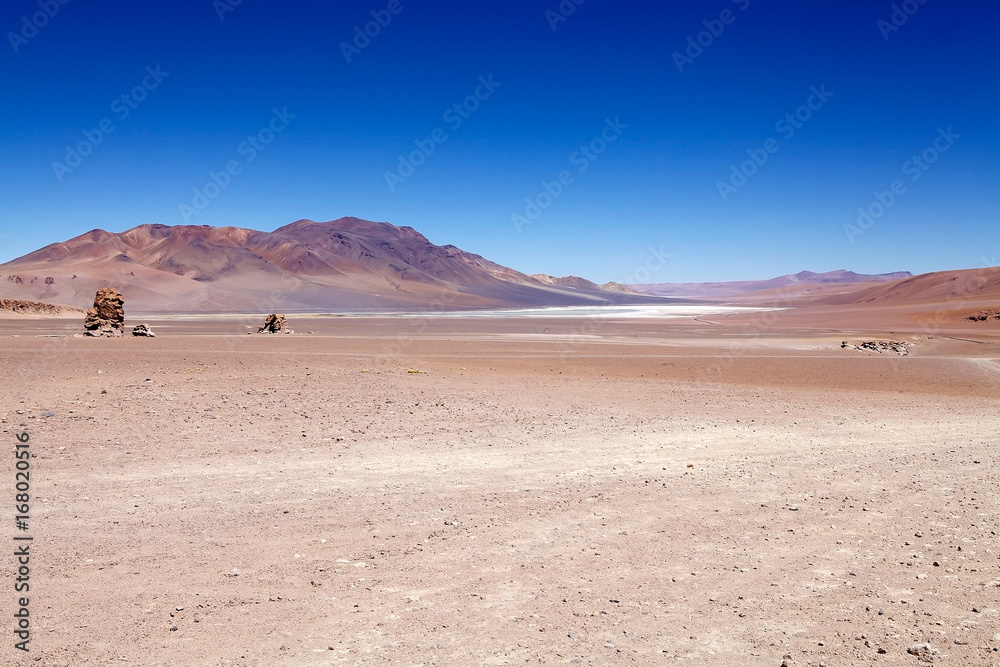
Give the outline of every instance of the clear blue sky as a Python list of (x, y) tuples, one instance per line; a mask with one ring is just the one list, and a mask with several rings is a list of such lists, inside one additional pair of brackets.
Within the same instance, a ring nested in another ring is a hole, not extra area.
[[(323, 2), (246, 0), (105, 1), (7, 0), (0, 9), (0, 76), (5, 94), (0, 113), (0, 262), (98, 227), (116, 232), (147, 223), (193, 223), (269, 230), (303, 217), (322, 221), (348, 215), (414, 227), (438, 245), (450, 243), (528, 273), (576, 274), (601, 282), (634, 276), (655, 250), (671, 256), (648, 282), (765, 278), (798, 270), (927, 271), (1000, 263), (1000, 38), (1000, 4), (908, 0), (893, 19), (893, 2), (865, 1), (562, 2), (563, 17), (559, 0), (490, 2), (412, 0)], [(877, 190), (894, 202), (856, 230), (859, 207), (879, 213)], [(212, 172), (226, 185), (198, 199)], [(754, 155), (767, 162), (745, 165), (746, 183), (731, 173)], [(532, 211), (525, 198), (549, 205)], [(415, 152), (416, 167), (399, 166)], [(113, 130), (96, 142), (102, 123)]]

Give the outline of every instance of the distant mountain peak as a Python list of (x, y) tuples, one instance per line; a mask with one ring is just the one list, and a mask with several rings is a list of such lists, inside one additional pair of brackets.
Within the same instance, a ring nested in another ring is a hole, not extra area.
[(868, 275), (842, 269), (820, 273), (804, 270), (797, 273), (763, 280), (693, 283), (665, 283), (628, 286), (638, 292), (662, 296), (716, 298), (726, 298), (753, 292), (774, 289), (791, 286), (851, 284), (862, 283), (883, 283), (912, 277), (914, 275), (907, 271)]
[(307, 219), (301, 219), (287, 225), (278, 228), (272, 232), (277, 234), (307, 230), (339, 231), (369, 234), (377, 237), (407, 239), (413, 239), (427, 241), (425, 237), (410, 226), (397, 226), (387, 222), (375, 222), (349, 216), (325, 222), (318, 222)]

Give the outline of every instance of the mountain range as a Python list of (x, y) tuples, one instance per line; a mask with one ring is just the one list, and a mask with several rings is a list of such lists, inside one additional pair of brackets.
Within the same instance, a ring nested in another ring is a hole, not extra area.
[(845, 269), (821, 273), (806, 271), (765, 280), (692, 283), (667, 283), (636, 285), (629, 285), (634, 290), (652, 295), (663, 296), (708, 298), (714, 300), (742, 295), (753, 292), (783, 288), (831, 285), (846, 286), (854, 286), (860, 283), (883, 283), (909, 278), (914, 275), (907, 271), (878, 274), (859, 274)]
[(0, 298), (89, 308), (97, 289), (111, 285), (124, 293), (130, 311), (144, 313), (220, 313), (442, 310), (712, 302), (769, 306), (842, 306), (936, 304), (935, 308), (995, 306), (1000, 299), (1000, 268), (948, 271), (913, 276), (909, 271), (871, 275), (842, 270), (820, 273), (807, 271), (765, 280), (729, 282), (628, 285), (609, 283), (602, 285), (574, 276), (527, 275), (451, 245), (437, 246), (411, 227), (347, 217), (327, 222), (300, 220), (268, 232), (233, 227), (145, 224), (118, 234), (96, 229), (66, 241), (55, 243), (0, 265)]
[(428, 307), (451, 309), (654, 303), (663, 299), (619, 288), (607, 289), (578, 277), (529, 276), (450, 245), (436, 246), (413, 228), (347, 217), (327, 222), (300, 220), (269, 232), (233, 227), (145, 224), (118, 234), (96, 229), (64, 242), (54, 243), (0, 266), (0, 294), (5, 297), (87, 307), (99, 287), (114, 286), (123, 292), (130, 307), (141, 312), (207, 313), (211, 312), (392, 310)]

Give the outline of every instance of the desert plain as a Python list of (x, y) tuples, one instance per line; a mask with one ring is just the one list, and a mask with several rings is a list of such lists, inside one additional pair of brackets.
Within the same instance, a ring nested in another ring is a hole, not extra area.
[[(157, 338), (77, 339), (78, 319), (8, 317), (2, 321), (2, 434), (8, 441), (4, 494), (13, 495), (16, 434), (31, 434), (31, 652), (16, 651), (8, 619), (0, 663), (26, 665), (829, 665), (1000, 665), (1000, 472), (1000, 331), (995, 323), (940, 321), (930, 330), (907, 317), (811, 316), (791, 310), (679, 318), (551, 317), (289, 317), (292, 335), (249, 335), (262, 317), (147, 317)], [(891, 340), (913, 343), (908, 355), (843, 348), (842, 341)], [(0, 604), (9, 620), (15, 603), (13, 557), (0, 559), (6, 592)]]

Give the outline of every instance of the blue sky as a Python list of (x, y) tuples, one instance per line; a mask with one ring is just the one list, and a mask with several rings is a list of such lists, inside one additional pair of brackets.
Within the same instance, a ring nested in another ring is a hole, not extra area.
[(502, 3), (396, 0), (279, 3), (256, 0), (178, 0), (147, 3), (7, 0), (0, 9), (0, 71), (6, 95), (0, 113), (0, 262), (98, 227), (119, 232), (143, 223), (233, 225), (269, 231), (300, 218), (327, 220), (348, 215), (414, 227), (437, 244), (453, 244), (522, 271), (580, 275), (597, 281), (638, 279), (663, 282), (764, 278), (801, 270), (924, 271), (1000, 264), (1000, 109), (998, 103), (1000, 5), (993, 3), (932, 0), (771, 3), (755, 0), (701, 2), (511, 1)]

